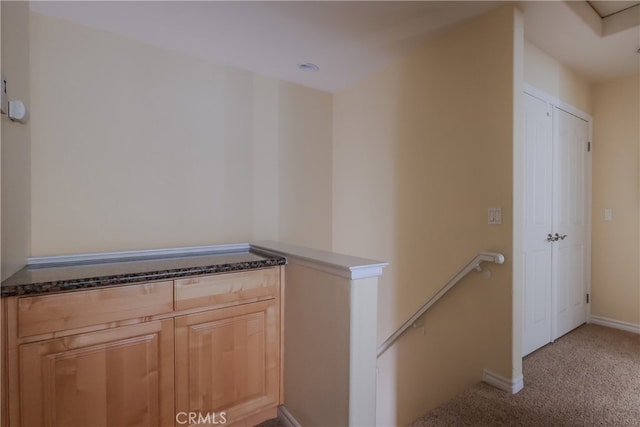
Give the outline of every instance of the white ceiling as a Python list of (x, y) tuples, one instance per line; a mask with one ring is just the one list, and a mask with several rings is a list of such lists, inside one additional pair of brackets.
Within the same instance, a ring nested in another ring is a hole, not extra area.
[[(592, 82), (604, 81), (613, 78), (640, 72), (640, 55), (636, 52), (640, 46), (640, 6), (636, 6), (623, 12), (601, 19), (586, 2), (537, 1), (519, 3), (524, 10), (525, 22), (525, 37), (544, 50)], [(574, 7), (583, 4), (585, 8), (578, 10)]]
[(616, 13), (618, 13), (636, 5), (640, 4), (640, 1), (624, 1), (603, 0), (599, 1), (588, 1), (591, 7), (598, 13), (601, 18), (607, 17)]
[[(30, 3), (34, 11), (70, 20), (148, 43), (327, 91), (337, 91), (404, 55), (429, 38), (451, 25), (480, 14), (505, 2), (469, 1), (214, 1), (109, 2), (95, 1), (72, 2), (43, 1)], [(640, 55), (635, 53), (640, 45), (640, 26), (635, 26), (615, 33), (604, 37), (598, 26), (603, 21), (587, 3), (582, 1), (589, 11), (581, 10), (582, 16), (565, 2), (518, 2), (525, 13), (525, 36), (541, 48), (562, 61), (593, 82), (640, 71)], [(307, 62), (317, 64), (321, 70), (315, 73), (300, 71), (297, 66)], [(636, 6), (638, 18), (640, 24), (640, 6)], [(621, 13), (604, 19), (610, 20)]]

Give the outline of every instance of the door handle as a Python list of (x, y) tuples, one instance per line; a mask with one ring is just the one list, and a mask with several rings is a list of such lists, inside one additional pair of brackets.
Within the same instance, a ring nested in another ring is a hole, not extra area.
[(546, 241), (549, 242), (555, 242), (559, 240), (563, 240), (567, 237), (566, 233), (565, 235), (560, 235), (557, 233), (556, 233), (553, 235), (551, 235), (550, 232), (547, 236)]

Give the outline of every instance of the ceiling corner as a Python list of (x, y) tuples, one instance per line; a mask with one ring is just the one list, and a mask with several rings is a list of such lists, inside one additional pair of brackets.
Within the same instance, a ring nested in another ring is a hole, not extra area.
[(606, 17), (602, 19), (603, 25), (602, 27), (603, 31), (603, 36), (608, 36), (616, 33), (634, 28), (638, 28), (639, 39), (640, 41), (640, 3), (632, 7)]
[(586, 1), (563, 1), (573, 13), (577, 16), (598, 36), (603, 36), (603, 20), (593, 7)]

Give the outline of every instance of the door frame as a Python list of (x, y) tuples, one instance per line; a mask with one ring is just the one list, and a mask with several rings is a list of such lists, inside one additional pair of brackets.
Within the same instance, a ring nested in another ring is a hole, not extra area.
[[(515, 149), (514, 154), (514, 214), (520, 215), (520, 218), (514, 218), (514, 227), (513, 234), (514, 250), (513, 279), (519, 281), (515, 286), (519, 289), (524, 289), (523, 277), (524, 267), (520, 260), (523, 248), (524, 221), (522, 217), (524, 213), (524, 157), (521, 149)], [(588, 140), (591, 144), (591, 153), (594, 147), (592, 135), (593, 120), (591, 115), (530, 84), (523, 83), (522, 92), (539, 99), (588, 123)], [(586, 240), (587, 252), (586, 291), (590, 296), (587, 306), (586, 320), (589, 324), (591, 317), (591, 248), (592, 226), (592, 156), (588, 154), (586, 167), (587, 217), (587, 233)], [(524, 319), (521, 319), (518, 326), (521, 334), (519, 344), (522, 358), (523, 326)], [(523, 315), (524, 307), (520, 307), (520, 315)], [(556, 289), (552, 289), (552, 298), (554, 298)], [(522, 295), (521, 305), (524, 303), (524, 295)]]

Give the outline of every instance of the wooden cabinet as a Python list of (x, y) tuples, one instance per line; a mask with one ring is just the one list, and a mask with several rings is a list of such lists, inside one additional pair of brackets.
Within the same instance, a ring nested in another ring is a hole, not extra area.
[(239, 420), (257, 411), (277, 406), (279, 397), (279, 354), (280, 346), (278, 333), (279, 327), (279, 310), (275, 300), (271, 300), (193, 314), (176, 318), (176, 408), (178, 412), (195, 412), (200, 413), (225, 412), (228, 421)]
[(168, 319), (106, 330), (20, 345), (20, 376), (21, 426), (34, 426), (83, 427), (90, 426), (170, 426), (174, 424), (173, 392), (174, 370), (173, 337), (173, 319)]
[(176, 421), (177, 414), (197, 413), (205, 416), (223, 412), (226, 425), (253, 425), (274, 416), (281, 397), (281, 283), (282, 267), (269, 268), (151, 283), (78, 291), (56, 294), (8, 298), (3, 300), (6, 332), (3, 336), (9, 385), (2, 384), (4, 395), (9, 395), (9, 426), (35, 427), (40, 426), (183, 426), (187, 415)]
[[(9, 392), (11, 397), (10, 426), (156, 426), (174, 426), (174, 322), (171, 316), (173, 309), (173, 281), (166, 281), (127, 286), (7, 299), (10, 330), (9, 337), (10, 375), (14, 375)], [(167, 316), (163, 319), (151, 320), (151, 316)]]
[[(195, 313), (175, 317), (176, 369), (176, 412), (204, 414), (224, 412), (227, 422), (232, 423), (271, 408), (275, 409), (279, 402), (281, 346), (280, 337), (280, 268), (212, 276), (177, 280), (175, 288), (175, 303), (177, 309), (189, 309)], [(266, 419), (275, 416), (274, 410)]]

